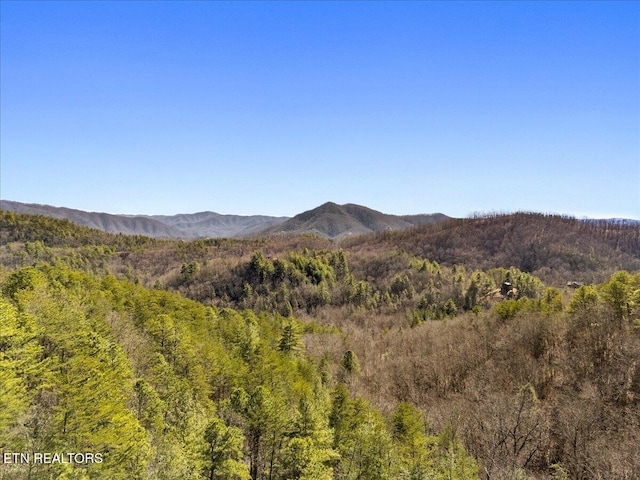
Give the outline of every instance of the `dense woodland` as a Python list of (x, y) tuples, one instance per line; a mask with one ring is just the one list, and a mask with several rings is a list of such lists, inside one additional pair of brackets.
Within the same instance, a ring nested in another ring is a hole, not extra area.
[(334, 242), (314, 236), (279, 236), (246, 240), (211, 239), (185, 242), (110, 234), (77, 226), (67, 221), (0, 211), (0, 452), (100, 452), (104, 461), (91, 464), (0, 464), (0, 479), (391, 479), (635, 479), (640, 477), (640, 285), (640, 227), (617, 222), (587, 222), (565, 217), (534, 214), (480, 216)]

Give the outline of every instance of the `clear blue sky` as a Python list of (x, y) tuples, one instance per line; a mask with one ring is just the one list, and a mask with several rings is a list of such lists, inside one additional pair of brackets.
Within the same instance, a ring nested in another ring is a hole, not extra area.
[(212, 210), (220, 213), (292, 215), (329, 201), (362, 204), (389, 214), (440, 213), (461, 217), (475, 212), (528, 210), (585, 216), (640, 218), (640, 2), (469, 2), (290, 2), (53, 2), (1, 1), (1, 132), (0, 196), (4, 199), (116, 213), (169, 214)]

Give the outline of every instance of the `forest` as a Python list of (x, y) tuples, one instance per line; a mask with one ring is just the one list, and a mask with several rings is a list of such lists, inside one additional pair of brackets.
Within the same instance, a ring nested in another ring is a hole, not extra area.
[(64, 220), (0, 211), (0, 479), (242, 479), (246, 480), (509, 479), (638, 479), (640, 470), (640, 227), (632, 224), (581, 221), (568, 217), (526, 213), (478, 216), (334, 241), (310, 235), (278, 235), (249, 239), (160, 240), (141, 236), (114, 235), (78, 226)]

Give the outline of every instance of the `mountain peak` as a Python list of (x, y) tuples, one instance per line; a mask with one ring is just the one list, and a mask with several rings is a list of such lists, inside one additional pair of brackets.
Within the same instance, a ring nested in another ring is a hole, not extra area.
[(321, 215), (346, 215), (346, 213), (341, 206), (333, 202), (327, 202), (313, 209), (304, 212), (297, 215), (292, 218), (304, 221), (314, 218)]
[(441, 214), (404, 217), (390, 215), (359, 205), (350, 203), (341, 205), (329, 201), (313, 209), (301, 213), (281, 224), (268, 230), (271, 233), (312, 233), (332, 239), (340, 239), (348, 236), (364, 234), (384, 230), (398, 230), (424, 223), (428, 223), (448, 218)]

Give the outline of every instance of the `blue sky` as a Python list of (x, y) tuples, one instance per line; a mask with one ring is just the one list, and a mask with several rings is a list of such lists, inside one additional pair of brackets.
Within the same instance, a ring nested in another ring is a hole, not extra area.
[(219, 213), (293, 215), (328, 201), (362, 204), (389, 214), (442, 213), (458, 217), (477, 212), (528, 210), (585, 216), (640, 218), (640, 2), (441, 2), (132, 2), (1, 2), (0, 102), (0, 196), (4, 199), (115, 213), (168, 214), (213, 210)]

